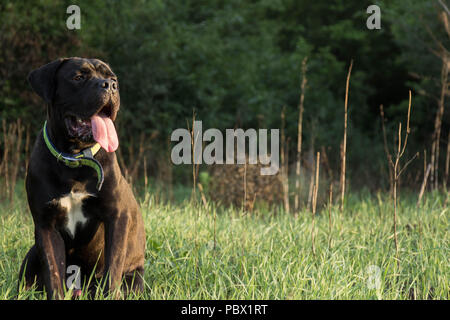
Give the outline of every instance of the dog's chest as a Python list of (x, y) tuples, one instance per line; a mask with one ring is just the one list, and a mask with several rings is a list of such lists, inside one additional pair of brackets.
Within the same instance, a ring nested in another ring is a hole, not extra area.
[(83, 226), (88, 220), (88, 219), (83, 212), (83, 201), (87, 198), (92, 196), (91, 194), (84, 192), (75, 192), (73, 191), (65, 195), (58, 200), (59, 205), (66, 213), (66, 217), (64, 227), (71, 237), (74, 238), (76, 232), (77, 226), (83, 227)]

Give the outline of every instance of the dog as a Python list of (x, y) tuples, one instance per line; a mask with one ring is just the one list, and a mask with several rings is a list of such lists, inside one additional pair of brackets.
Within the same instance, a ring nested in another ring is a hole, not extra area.
[(47, 103), (47, 119), (35, 142), (30, 158), (26, 179), (27, 197), (35, 228), (35, 243), (25, 256), (19, 271), (19, 285), (28, 289), (34, 285), (46, 291), (48, 299), (63, 299), (66, 286), (66, 267), (73, 265), (78, 266), (84, 280), (94, 274), (104, 292), (121, 296), (121, 290), (143, 292), (145, 237), (143, 218), (130, 186), (121, 173), (115, 153), (119, 143), (114, 124), (120, 106), (119, 85), (117, 77), (108, 65), (100, 60), (74, 57), (58, 59), (31, 72), (27, 79), (33, 89)]

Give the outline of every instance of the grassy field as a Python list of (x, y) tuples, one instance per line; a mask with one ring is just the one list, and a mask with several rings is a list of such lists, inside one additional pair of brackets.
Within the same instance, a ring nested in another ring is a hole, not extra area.
[[(259, 209), (250, 214), (236, 209), (215, 208), (211, 203), (206, 209), (201, 202), (196, 205), (186, 201), (175, 204), (167, 204), (148, 193), (140, 199), (146, 227), (147, 245), (145, 273), (146, 288), (143, 295), (129, 297), (141, 299), (449, 299), (449, 278), (448, 195), (427, 194), (422, 208), (415, 208), (416, 196), (403, 195), (400, 201), (398, 221), (399, 261), (397, 266), (393, 236), (392, 203), (386, 195), (349, 195), (345, 211), (340, 213), (337, 206), (321, 208), (315, 219), (315, 256), (311, 248), (312, 214), (304, 210), (297, 219), (281, 210)], [(33, 224), (24, 196), (19, 194), (14, 206), (0, 204), (0, 299), (13, 299), (17, 293), (16, 286), (20, 263), (33, 241)], [(18, 299), (45, 298), (39, 292), (19, 292)], [(329, 211), (332, 225), (330, 229)]]

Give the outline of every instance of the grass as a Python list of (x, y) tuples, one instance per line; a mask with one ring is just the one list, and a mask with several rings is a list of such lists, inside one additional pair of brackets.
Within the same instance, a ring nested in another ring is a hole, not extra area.
[[(449, 299), (449, 252), (447, 195), (437, 194), (428, 194), (421, 209), (415, 206), (416, 196), (402, 196), (398, 209), (399, 266), (396, 262), (392, 220), (392, 202), (384, 195), (348, 195), (344, 212), (340, 213), (338, 205), (331, 207), (332, 229), (330, 248), (329, 241), (328, 207), (320, 207), (316, 215), (315, 256), (311, 249), (311, 212), (303, 211), (295, 218), (279, 209), (270, 210), (261, 208), (250, 214), (236, 209), (217, 207), (209, 203), (206, 210), (200, 202), (196, 205), (188, 201), (169, 203), (161, 201), (152, 193), (148, 193), (139, 199), (145, 223), (147, 240), (145, 275), (145, 291), (142, 295), (129, 297), (136, 299)], [(16, 285), (20, 264), (33, 241), (33, 224), (23, 193), (19, 192), (13, 207), (0, 203), (0, 299), (13, 299), (17, 294)], [(18, 293), (18, 299), (44, 299), (44, 295), (33, 290)], [(380, 285), (377, 289), (370, 285), (374, 275), (370, 266), (378, 266)], [(216, 245), (214, 241), (214, 212), (216, 216)], [(109, 298), (99, 294), (100, 299)]]

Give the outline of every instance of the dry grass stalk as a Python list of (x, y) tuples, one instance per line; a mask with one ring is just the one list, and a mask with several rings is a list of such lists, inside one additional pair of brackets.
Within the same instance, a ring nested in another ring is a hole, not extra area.
[(427, 182), (431, 169), (431, 165), (429, 164), (426, 171), (425, 170), (424, 177), (419, 194), (418, 199), (416, 206), (419, 207), (425, 190), (426, 188)]
[(247, 160), (244, 164), (244, 171), (243, 175), (244, 181), (244, 193), (243, 206), (244, 210), (247, 206), (247, 180), (246, 182), (247, 176)]
[(316, 212), (317, 203), (317, 200), (319, 184), (319, 180), (320, 164), (320, 152), (317, 152), (316, 160), (315, 173), (314, 194), (313, 192), (313, 205), (312, 209), (314, 216)]
[(8, 199), (11, 204), (14, 202), (14, 192), (21, 163), (20, 158), (22, 151), (23, 133), (25, 129), (21, 123), (21, 119), (18, 119), (14, 122), (7, 125), (5, 120), (3, 119), (2, 123), (3, 139), (3, 154), (2, 161), (0, 164), (0, 172), (5, 178), (4, 184), (5, 188), (0, 189), (0, 198)]
[(353, 60), (351, 60), (347, 75), (346, 86), (345, 103), (344, 108), (345, 106), (344, 123), (344, 134), (342, 151), (341, 174), (340, 180), (341, 196), (341, 204), (340, 209), (342, 212), (344, 207), (345, 193), (345, 186), (346, 180), (345, 182), (346, 168), (346, 156), (347, 136), (347, 132), (348, 110), (348, 100), (349, 82), (353, 64)]
[(191, 136), (192, 164), (193, 187), (192, 193), (192, 197), (195, 201), (197, 200), (196, 195), (196, 189), (197, 181), (199, 170), (199, 164), (195, 164), (196, 160), (199, 156), (196, 152), (196, 144), (199, 140), (199, 136), (200, 132), (195, 136), (194, 128), (195, 120), (195, 111), (193, 111), (192, 122)]
[(9, 193), (9, 165), (8, 167), (9, 159), (9, 154), (10, 148), (9, 137), (6, 124), (6, 120), (4, 118), (2, 121), (3, 143), (4, 146), (3, 153), (2, 161), (0, 165), (0, 173), (4, 176), (5, 182), (5, 188), (0, 189), (0, 196), (4, 197), (8, 197)]
[(289, 145), (290, 139), (288, 138), (286, 142), (286, 147), (284, 159), (285, 159), (284, 168), (284, 182), (283, 186), (284, 192), (284, 200), (286, 212), (290, 212), (289, 193)]
[(213, 249), (215, 252), (217, 240), (216, 239), (216, 210), (217, 209), (213, 208)]
[(446, 188), (449, 180), (450, 162), (450, 130), (449, 132), (447, 142), (447, 149), (446, 156), (445, 169), (444, 180), (443, 184), (444, 188)]
[(385, 121), (383, 105), (381, 103), (380, 107), (380, 111), (382, 128), (384, 147), (384, 148), (388, 163), (389, 177), (390, 194), (392, 197), (393, 189), (394, 179), (392, 167), (390, 164), (392, 161), (392, 157), (389, 151), (387, 140), (386, 132), (384, 123)]
[(289, 154), (288, 152), (289, 148), (288, 146), (290, 141), (286, 141), (285, 132), (284, 133), (285, 125), (285, 107), (283, 107), (281, 114), (281, 148), (280, 152), (281, 160), (281, 173), (280, 177), (282, 181), (283, 191), (283, 198), (284, 208), (286, 212), (290, 212), (289, 197), (289, 180), (288, 176), (289, 172), (289, 163), (288, 158)]
[(329, 219), (329, 234), (328, 247), (331, 248), (332, 234), (332, 225), (331, 212), (333, 200), (333, 185), (332, 183), (330, 184), (329, 195), (328, 213)]
[(173, 201), (174, 197), (173, 192), (173, 166), (171, 158), (171, 141), (170, 136), (168, 136), (167, 143), (167, 150), (165, 160), (165, 162), (163, 158), (164, 167), (167, 169), (166, 172), (167, 173), (165, 177), (166, 181), (166, 185), (168, 186), (168, 191), (169, 201)]
[(307, 82), (306, 74), (307, 68), (307, 57), (305, 57), (302, 62), (302, 76), (301, 93), (299, 105), (299, 111), (298, 130), (297, 153), (296, 170), (295, 191), (294, 202), (294, 206), (295, 214), (298, 215), (299, 206), (300, 184), (301, 159), (302, 141), (302, 129), (304, 106), (304, 100), (305, 90)]
[(192, 197), (194, 200), (195, 202), (196, 198), (196, 174), (195, 156), (196, 156), (195, 151), (195, 143), (194, 130), (195, 116), (195, 112), (193, 111), (192, 121), (191, 136), (191, 140), (192, 160), (192, 170), (193, 184)]
[(208, 209), (208, 205), (205, 195), (203, 191), (203, 185), (202, 187), (201, 183), (198, 183), (197, 185), (200, 192), (202, 201), (204, 206), (206, 210)]
[(19, 118), (16, 123), (15, 126), (15, 130), (17, 135), (17, 139), (15, 145), (14, 143), (15, 149), (13, 149), (12, 159), (11, 180), (12, 178), (11, 184), (10, 201), (12, 204), (13, 200), (13, 196), (19, 170), (20, 162), (21, 149), (22, 141), (22, 137), (24, 130), (24, 128), (21, 123), (21, 119)]
[(427, 169), (427, 155), (426, 150), (425, 148), (423, 152), (424, 156), (423, 171), (423, 176), (425, 177)]
[(144, 160), (143, 166), (144, 164), (144, 189), (147, 193), (148, 184), (148, 180), (147, 165), (147, 160), (145, 156), (144, 155), (144, 159), (143, 162)]
[(314, 256), (315, 254), (315, 236), (314, 238), (315, 230), (315, 217), (317, 205), (317, 200), (319, 185), (319, 181), (320, 161), (320, 152), (317, 152), (316, 160), (315, 173), (315, 179), (313, 195), (312, 206), (312, 229), (311, 233), (312, 239), (312, 249)]
[(217, 244), (216, 237), (216, 211), (214, 208), (214, 215), (213, 219), (214, 227), (213, 225), (214, 233), (213, 235), (214, 239), (214, 243), (213, 248), (215, 251), (216, 247), (216, 242)]
[(397, 260), (398, 262), (398, 249), (397, 228), (397, 193), (398, 173), (397, 175), (398, 169), (398, 164), (401, 157), (400, 158), (401, 142), (401, 122), (399, 125), (399, 134), (398, 145), (398, 149), (394, 166), (393, 165), (394, 175), (394, 185), (393, 189), (394, 207), (394, 237), (396, 253)]
[(397, 234), (397, 205), (398, 201), (397, 196), (397, 188), (400, 176), (410, 163), (417, 155), (417, 153), (408, 161), (401, 168), (400, 161), (403, 156), (406, 149), (408, 137), (410, 132), (410, 123), (411, 101), (411, 91), (409, 91), (409, 100), (407, 120), (407, 127), (403, 144), (402, 143), (402, 139), (401, 122), (399, 123), (397, 151), (395, 155), (395, 162), (391, 162), (394, 174), (394, 187), (393, 191), (394, 205), (394, 215), (393, 219), (394, 227), (394, 239), (396, 251), (397, 264), (399, 264), (399, 253)]
[(435, 119), (432, 148), (431, 158), (432, 168), (431, 183), (433, 188), (438, 189), (439, 179), (438, 171), (439, 167), (440, 139), (441, 134), (442, 120), (445, 108), (445, 96), (447, 91), (448, 85), (448, 59), (446, 54), (443, 54), (442, 57), (441, 82), (441, 91), (438, 110)]
[(442, 13), (445, 19), (444, 21), (445, 27), (450, 38), (450, 27), (447, 19), (446, 18), (445, 14), (450, 15), (450, 11), (448, 7), (441, 1), (443, 0), (438, 0), (439, 4), (443, 7), (444, 11)]
[(314, 175), (315, 174), (311, 173), (310, 180), (308, 196), (307, 207), (308, 212), (311, 209), (313, 196), (314, 194)]
[[(430, 161), (432, 166), (430, 178), (430, 185), (437, 190), (439, 181), (438, 176), (439, 158), (440, 138), (442, 122), (442, 118), (444, 113), (444, 108), (445, 96), (448, 90), (448, 83), (449, 61), (450, 53), (443, 44), (433, 33), (429, 27), (425, 24), (425, 29), (437, 47), (437, 50), (429, 49), (432, 53), (442, 60), (441, 79), (441, 93), (438, 102), (438, 110), (436, 114), (434, 130), (432, 138), (431, 159)], [(444, 10), (440, 12), (439, 18), (442, 23), (447, 34), (450, 38), (450, 25), (448, 19), (448, 8), (440, 0), (439, 2), (444, 9)]]
[(246, 156), (246, 161), (244, 164), (244, 173), (243, 171), (244, 184), (243, 189), (244, 187), (244, 194), (242, 210), (243, 211), (253, 212), (255, 201), (256, 201), (257, 191), (253, 193), (253, 199), (248, 199), (249, 197), (247, 189), (247, 175), (248, 159)]
[(253, 199), (249, 199), (251, 200), (247, 202), (247, 211), (252, 212), (253, 212), (254, 206), (256, 201), (257, 195), (259, 193), (255, 192), (253, 196)]

